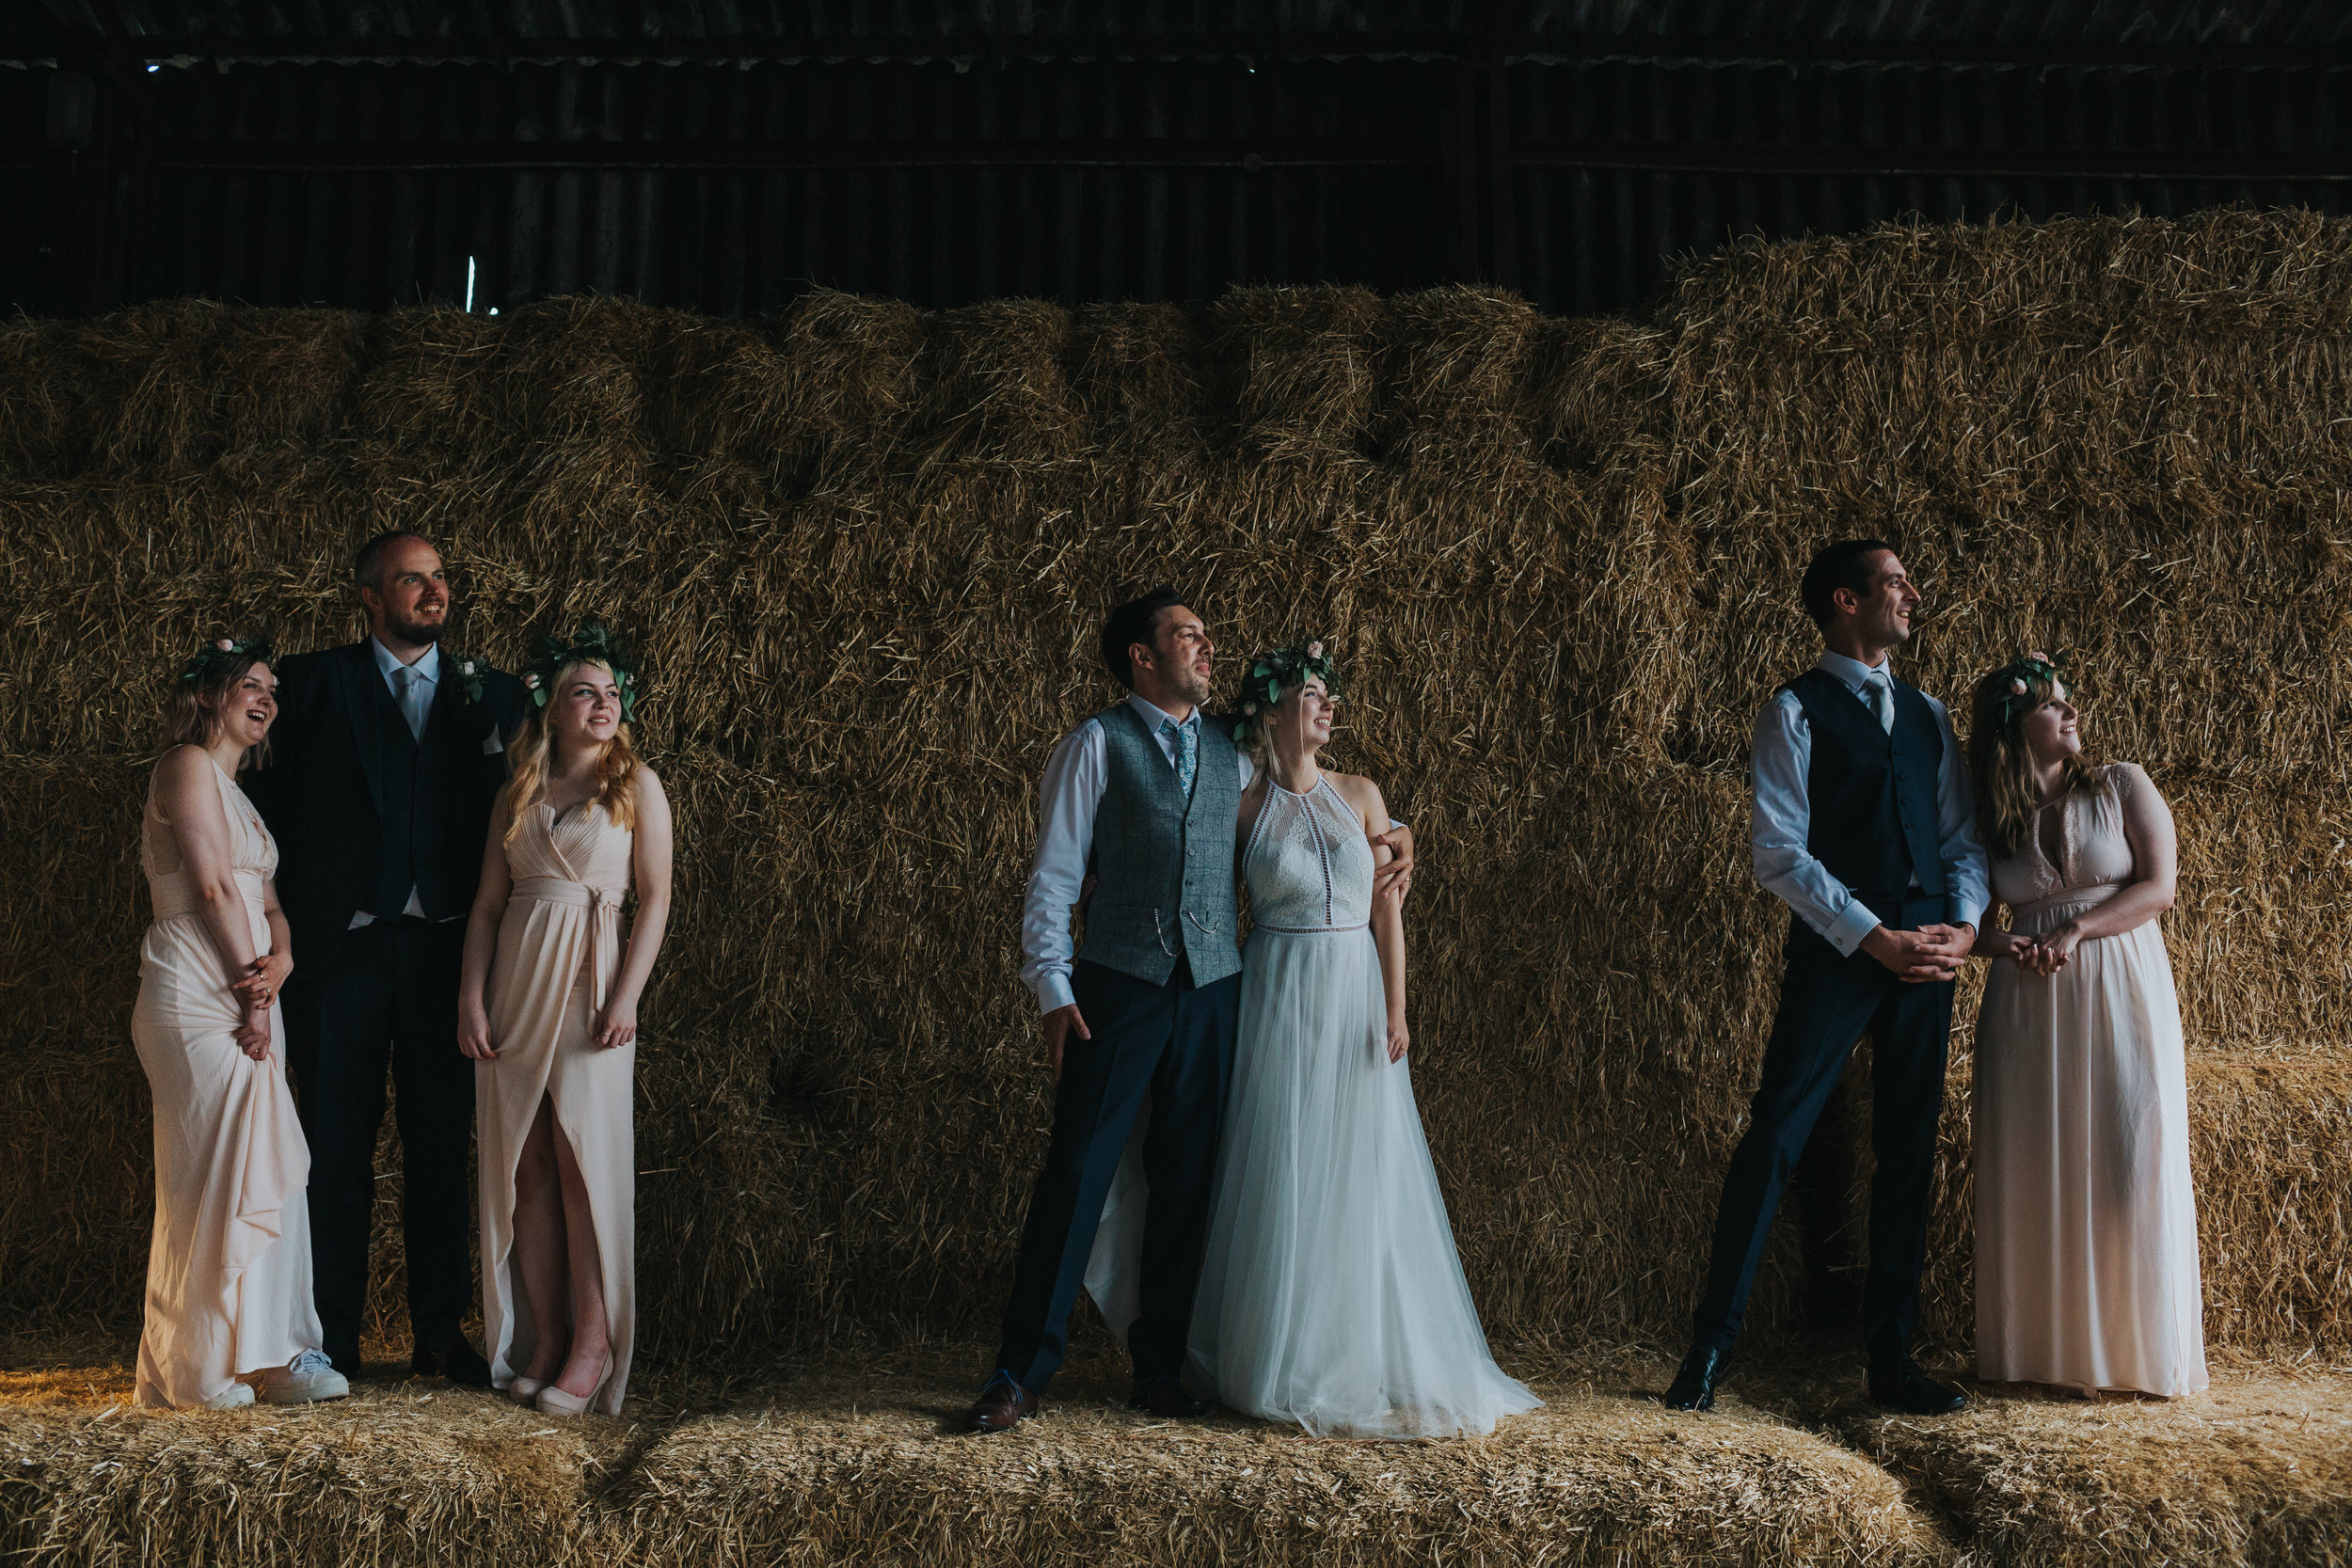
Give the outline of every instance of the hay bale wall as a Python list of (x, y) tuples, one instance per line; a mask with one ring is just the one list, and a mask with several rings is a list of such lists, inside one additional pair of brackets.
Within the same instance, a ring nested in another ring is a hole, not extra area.
[[(594, 612), (639, 635), (657, 673), (641, 727), (680, 808), (680, 897), (640, 1058), (642, 1316), (654, 1350), (986, 1327), (996, 1311), (1048, 1105), (1014, 941), (1038, 771), (1052, 739), (1111, 696), (1088, 652), (1102, 604), (1163, 576), (1189, 584), (1227, 656), (1313, 629), (1334, 640), (1355, 680), (1340, 752), (1382, 780), (1425, 846), (1415, 898), (1416, 1079), (1474, 1288), (1500, 1336), (1674, 1338), (1695, 1291), (1711, 1200), (1762, 1048), (1784, 917), (1746, 876), (1742, 766), (1755, 705), (1811, 654), (1792, 582), (1811, 546), (1855, 528), (1899, 536), (1935, 609), (1906, 671), (1945, 694), (2024, 639), (2084, 648), (2098, 745), (2145, 763), (2178, 802), (2187, 843), (2182, 904), (2169, 921), (2191, 1039), (2211, 1320), (2217, 1339), (2248, 1346), (2344, 1344), (2352, 1067), (2342, 911), (2352, 896), (2344, 790), (2352, 488), (2352, 226), (2291, 215), (1914, 230), (1736, 250), (1693, 269), (1650, 323), (1554, 321), (1500, 293), (1242, 290), (1201, 310), (1005, 302), (930, 317), (888, 302), (820, 294), (774, 322), (721, 322), (608, 301), (557, 300), (503, 317), (239, 310), (192, 302), (0, 331), (0, 1311), (135, 1316), (145, 1253), (147, 1094), (126, 1036), (141, 923), (135, 831), (162, 675), (196, 636), (266, 625), (297, 648), (355, 635), (343, 563), (367, 533), (397, 523), (435, 535), (462, 580), (455, 644), (510, 662), (532, 630)], [(1964, 1008), (1931, 1326), (1952, 1343), (1967, 1337)], [(1783, 1235), (1757, 1306), (1768, 1325), (1797, 1304), (1795, 1243)]]

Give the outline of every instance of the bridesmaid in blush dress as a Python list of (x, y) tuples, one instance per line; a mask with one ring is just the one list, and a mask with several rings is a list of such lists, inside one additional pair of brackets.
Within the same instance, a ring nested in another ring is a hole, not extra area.
[(2082, 759), (2077, 715), (2061, 674), (2043, 655), (2030, 654), (1991, 673), (1977, 688), (1971, 749), (1980, 822), (1998, 898), (2010, 907), (2010, 929), (1987, 925), (1976, 950), (1994, 958), (1976, 1032), (1977, 1371), (1984, 1381), (2041, 1384), (2080, 1392), (2113, 1388), (2172, 1398), (2207, 1388), (2183, 1036), (2168, 953), (2155, 919), (2173, 903), (2177, 851), (2171, 814), (2143, 769), (2126, 762), (2093, 768)]
[(277, 711), (268, 644), (222, 641), (195, 657), (174, 689), (170, 748), (156, 766), (142, 820), (142, 859), (154, 915), (144, 940), (131, 1035), (153, 1091), (156, 1204), (135, 1385), (139, 1405), (222, 1408), (340, 1398), (349, 1391), (320, 1348), (305, 1191), (310, 1158), (286, 1080), (278, 991), (292, 967), (286, 920), (276, 896), (277, 845), (233, 778), (262, 747)]
[[(636, 757), (629, 737), (637, 675), (624, 647), (595, 626), (565, 644), (547, 639), (525, 679), (535, 706), (516, 745), (513, 774), (491, 824), (479, 893), (469, 922), (460, 1004), (459, 1046), (475, 1060), (485, 1332), (494, 1383), (516, 1402), (560, 1417), (621, 1411), (634, 1341), (634, 1153), (631, 1108), (637, 1007), (663, 935), (671, 894), (671, 815), (658, 777)], [(621, 931), (621, 904), (633, 879), (639, 903), (632, 929)]]

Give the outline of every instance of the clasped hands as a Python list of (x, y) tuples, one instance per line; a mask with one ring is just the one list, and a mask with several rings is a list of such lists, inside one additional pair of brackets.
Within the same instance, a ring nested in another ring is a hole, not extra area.
[(267, 1061), (272, 1034), (267, 1014), (293, 966), (290, 958), (278, 954), (267, 954), (254, 959), (230, 988), (242, 1003), (243, 1018), (232, 1037), (240, 1050), (255, 1062)]
[(2010, 958), (2026, 973), (2047, 977), (2055, 974), (2065, 968), (2082, 940), (2081, 932), (2070, 922), (2037, 938), (2011, 931), (1996, 933), (1991, 939), (1997, 948), (1995, 956)]
[(1897, 930), (1880, 925), (1862, 941), (1861, 949), (1907, 983), (1933, 983), (1952, 980), (1975, 945), (1976, 932), (1969, 925), (1936, 923), (1913, 930)]

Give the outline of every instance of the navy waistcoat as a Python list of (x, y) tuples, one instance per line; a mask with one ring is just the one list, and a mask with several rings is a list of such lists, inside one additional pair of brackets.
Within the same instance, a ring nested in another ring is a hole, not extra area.
[(1946, 892), (1938, 827), (1937, 787), (1946, 737), (1930, 702), (1915, 689), (1889, 675), (1895, 711), (1892, 731), (1883, 730), (1872, 707), (1836, 676), (1816, 667), (1786, 684), (1803, 706), (1810, 730), (1808, 850), (1827, 870), (1874, 907), (1904, 898), (1915, 874), (1923, 896), (1941, 897)]
[(453, 829), (454, 752), (441, 691), (452, 677), (445, 665), (421, 739), (414, 736), (380, 672), (370, 672), (370, 708), (377, 732), (382, 810), (376, 880), (366, 910), (380, 919), (393, 919), (404, 913), (412, 887), (417, 893), (426, 918), (437, 921), (461, 913), (450, 874), (449, 838)]

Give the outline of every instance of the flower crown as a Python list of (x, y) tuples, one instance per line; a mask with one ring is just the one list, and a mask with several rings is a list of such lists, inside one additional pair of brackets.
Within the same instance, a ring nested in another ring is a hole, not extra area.
[(227, 672), (248, 658), (265, 663), (275, 662), (274, 641), (266, 634), (258, 634), (241, 641), (222, 638), (199, 650), (185, 661), (178, 682), (202, 689), (225, 677)]
[(2067, 695), (2074, 689), (2059, 660), (2037, 649), (2020, 655), (1994, 672), (1993, 679), (2003, 682), (1994, 700), (2000, 726), (2005, 733), (2013, 733), (2024, 715), (2041, 704), (2032, 692), (2035, 682), (2044, 683), (2055, 692)]
[(1325, 653), (1325, 645), (1320, 640), (1279, 647), (1259, 656), (1251, 664), (1241, 687), (1240, 716), (1234, 724), (1233, 739), (1245, 743), (1265, 719), (1269, 718), (1285, 691), (1303, 685), (1310, 678), (1319, 678), (1332, 697), (1341, 695), (1343, 687), (1334, 663)]
[(604, 625), (593, 623), (583, 625), (568, 641), (549, 635), (538, 638), (521, 679), (536, 708), (546, 706), (560, 673), (577, 663), (597, 662), (611, 671), (620, 696), (623, 722), (631, 721), (641, 678), (639, 664), (624, 641)]

